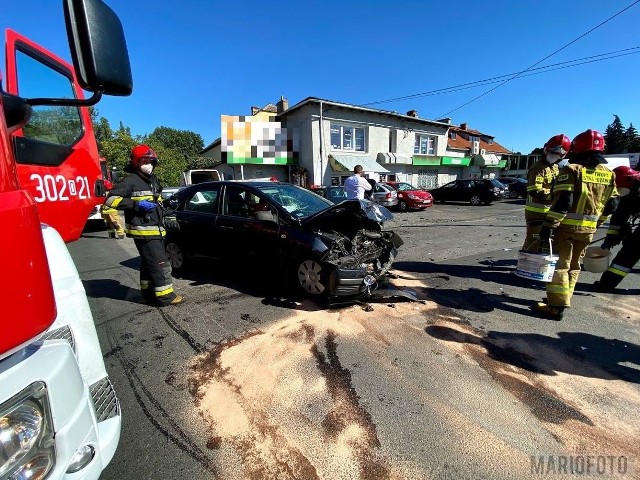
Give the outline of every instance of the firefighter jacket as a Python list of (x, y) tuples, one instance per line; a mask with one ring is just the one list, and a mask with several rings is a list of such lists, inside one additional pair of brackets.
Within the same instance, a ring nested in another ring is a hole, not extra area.
[(527, 200), (525, 206), (525, 212), (544, 214), (548, 212), (552, 204), (552, 185), (559, 172), (558, 164), (550, 165), (545, 159), (541, 159), (532, 166), (529, 170), (527, 176), (528, 183), (527, 188)]
[(608, 168), (600, 164), (587, 166), (577, 163), (571, 163), (560, 170), (553, 187), (553, 205), (545, 218), (544, 226), (566, 230), (578, 230), (584, 233), (594, 233), (599, 225), (605, 221), (617, 203), (618, 195), (615, 184), (615, 174)]
[[(105, 206), (124, 211), (125, 221), (125, 231), (127, 236), (137, 239), (154, 239), (163, 238), (166, 232), (163, 223), (163, 213), (160, 195), (162, 188), (154, 174), (148, 176), (136, 171), (126, 177), (110, 191), (105, 202)], [(138, 208), (138, 201), (146, 200), (157, 203), (156, 208), (148, 213)]]
[(635, 181), (629, 194), (621, 198), (618, 206), (611, 217), (604, 245), (611, 247), (618, 245), (625, 237), (631, 233), (630, 219), (640, 214), (640, 181)]

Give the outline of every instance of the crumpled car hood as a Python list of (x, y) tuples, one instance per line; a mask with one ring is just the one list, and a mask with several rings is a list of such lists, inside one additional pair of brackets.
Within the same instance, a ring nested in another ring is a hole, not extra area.
[(347, 200), (335, 205), (334, 205), (311, 216), (301, 219), (301, 224), (306, 227), (314, 228), (315, 226), (326, 225), (328, 220), (335, 221), (339, 224), (343, 222), (366, 219), (380, 224), (385, 221), (393, 219), (392, 213), (386, 208), (374, 202), (367, 200)]

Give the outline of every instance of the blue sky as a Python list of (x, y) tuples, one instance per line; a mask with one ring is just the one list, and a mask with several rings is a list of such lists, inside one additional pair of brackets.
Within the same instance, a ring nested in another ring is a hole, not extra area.
[[(249, 115), (251, 105), (262, 106), (285, 96), (292, 106), (309, 95), (357, 105), (440, 89), (524, 70), (575, 39), (635, 1), (631, 0), (467, 0), (460, 2), (419, 0), (411, 1), (247, 1), (183, 0), (175, 3), (144, 0), (106, 0), (123, 21), (133, 70), (134, 92), (130, 97), (105, 97), (96, 108), (115, 127), (121, 121), (136, 134), (150, 133), (157, 125), (196, 131), (207, 145), (220, 135), (220, 115)], [(438, 119), (448, 112), (454, 124), (467, 123), (469, 127), (494, 136), (506, 148), (527, 153), (558, 132), (572, 136), (588, 128), (603, 130), (617, 113), (626, 127), (631, 122), (640, 130), (640, 53), (616, 58), (516, 79), (460, 109), (450, 112), (490, 89), (494, 84), (441, 95), (433, 95), (371, 106), (404, 113), (415, 108), (422, 118)], [(24, 0), (3, 10), (3, 26), (12, 28), (68, 59), (61, 0)], [(545, 61), (539, 67), (639, 46), (640, 6), (639, 2), (625, 12)]]

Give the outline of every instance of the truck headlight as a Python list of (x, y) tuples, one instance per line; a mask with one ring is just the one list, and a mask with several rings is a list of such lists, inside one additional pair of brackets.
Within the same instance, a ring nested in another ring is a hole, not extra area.
[(50, 411), (46, 385), (42, 382), (35, 382), (0, 406), (0, 478), (5, 478), (13, 480), (24, 479), (36, 480), (44, 478), (54, 466), (55, 462), (52, 422), (52, 416)]

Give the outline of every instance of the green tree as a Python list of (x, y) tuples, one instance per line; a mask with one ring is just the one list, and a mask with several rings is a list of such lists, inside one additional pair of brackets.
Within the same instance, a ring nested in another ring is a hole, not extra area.
[(614, 114), (614, 120), (611, 124), (607, 126), (604, 137), (606, 142), (606, 153), (610, 154), (627, 153), (627, 138), (625, 129), (619, 117)]
[(640, 137), (636, 129), (631, 122), (625, 133), (627, 140), (627, 151), (634, 153), (640, 152)]

